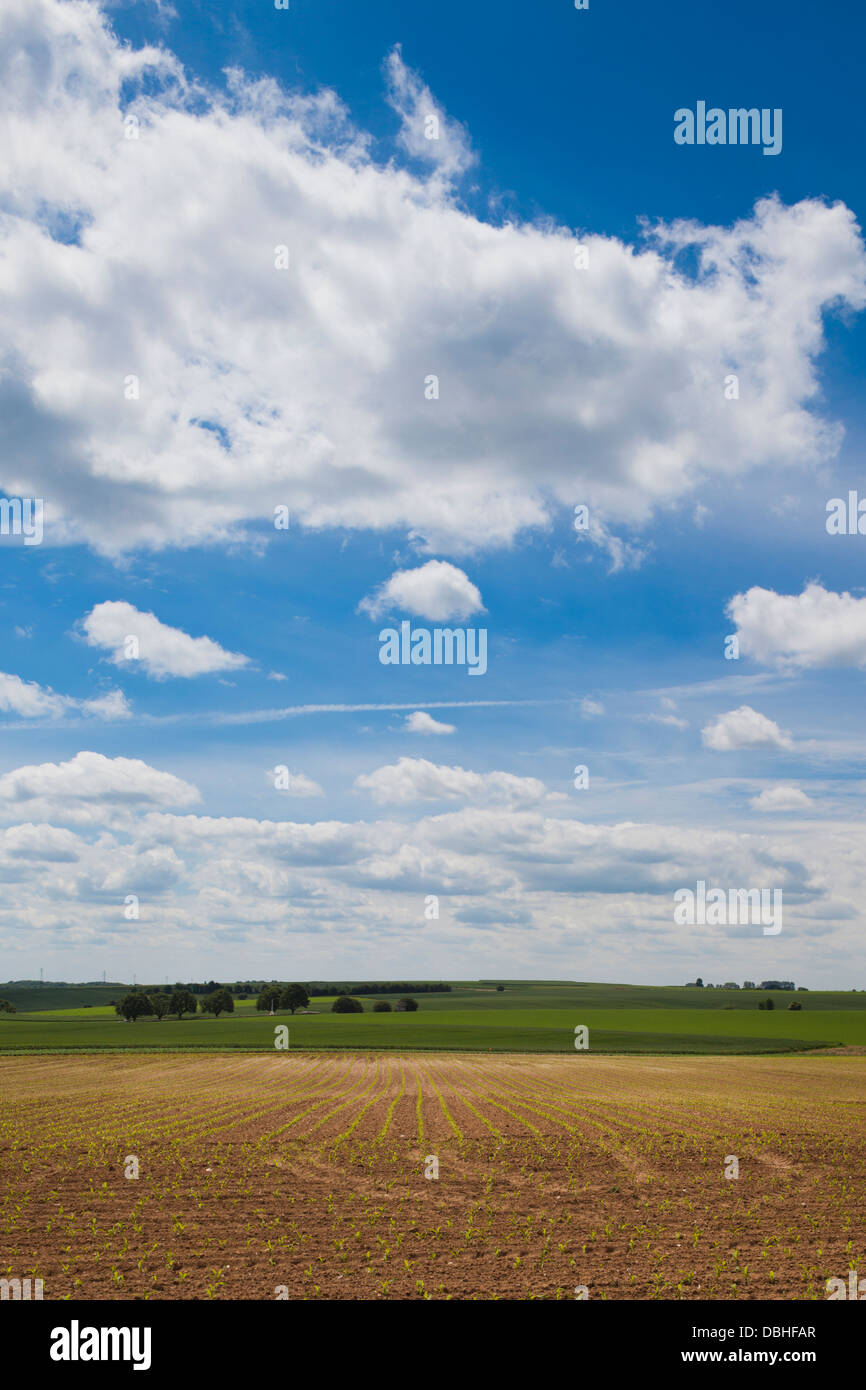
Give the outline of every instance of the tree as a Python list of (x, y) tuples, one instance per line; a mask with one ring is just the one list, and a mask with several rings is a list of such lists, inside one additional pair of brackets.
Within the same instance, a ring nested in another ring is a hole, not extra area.
[(414, 998), (407, 996), (400, 998), (397, 1003), (398, 1010), (403, 1011), (416, 1011), (418, 1008), (418, 1003)]
[(788, 1011), (802, 1011), (802, 1005), (800, 1002), (796, 1002), (792, 1001), (788, 1006)]
[(216, 1018), (222, 1012), (234, 1012), (234, 1001), (229, 991), (223, 987), (202, 997), (199, 1006), (202, 1012), (213, 1013)]
[(279, 1006), (284, 1009), (288, 1008), (292, 1014), (299, 1008), (308, 1008), (310, 1000), (306, 990), (301, 984), (294, 983), (286, 986), (279, 998)]
[(703, 981), (701, 977), (697, 977), (695, 984), (697, 988), (703, 988)]
[(170, 1011), (171, 1003), (171, 996), (163, 992), (151, 994), (150, 999), (153, 1012), (159, 1021)]
[(0, 1000), (0, 1012), (5, 1012), (11, 1014), (17, 1013), (16, 1007), (7, 1000)]
[(773, 1010), (775, 1006), (773, 999), (769, 996), (767, 999), (759, 1002), (758, 1006), (759, 1010)]
[(374, 1005), (373, 1012), (392, 1012), (392, 1005), (387, 1001), (377, 1001)]
[(168, 1012), (177, 1015), (178, 1021), (182, 1020), (184, 1013), (195, 1013), (197, 1006), (196, 998), (190, 991), (183, 987), (177, 987), (171, 995)]
[(271, 1008), (276, 1008), (280, 1006), (280, 1002), (283, 992), (283, 986), (276, 984), (269, 984), (262, 989), (257, 998), (256, 1007), (258, 1011), (270, 1012)]
[(154, 1010), (149, 997), (141, 991), (133, 991), (125, 996), (116, 1008), (126, 1020), (134, 1022), (139, 1017), (153, 1014)]
[(363, 1005), (360, 1000), (345, 995), (337, 996), (332, 1005), (331, 1011), (338, 1013), (360, 1013), (364, 1012)]

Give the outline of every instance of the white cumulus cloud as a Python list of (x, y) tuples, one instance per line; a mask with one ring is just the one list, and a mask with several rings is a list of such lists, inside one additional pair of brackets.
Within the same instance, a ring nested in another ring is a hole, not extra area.
[(758, 796), (752, 798), (750, 804), (756, 810), (763, 812), (770, 812), (809, 809), (814, 804), (810, 797), (800, 788), (790, 785), (782, 785), (764, 789)]
[[(817, 412), (825, 313), (866, 304), (866, 258), (856, 219), (847, 207), (810, 198), (788, 207), (772, 196), (730, 227), (678, 222), (646, 229), (637, 245), (587, 232), (588, 270), (574, 269), (574, 233), (552, 221), (485, 223), (460, 204), (449, 181), (469, 160), (467, 140), (447, 118), (428, 142), (421, 119), (434, 100), (396, 52), (388, 61), (388, 95), (402, 117), (401, 149), (434, 160), (416, 173), (388, 154), (378, 162), (334, 91), (286, 92), (274, 81), (228, 72), (224, 91), (193, 82), (167, 48), (139, 49), (116, 39), (97, 3), (5, 0), (0, 10), (0, 184), (9, 191), (2, 214), (0, 413), (8, 428), (4, 466), (22, 494), (50, 499), (49, 542), (85, 541), (106, 553), (225, 540), (267, 520), (288, 496), (299, 526), (402, 529), (429, 553), (508, 544), (525, 528), (546, 527), (577, 498), (586, 503), (617, 564), (624, 545), (610, 527), (645, 525), (657, 510), (692, 500), (703, 479), (729, 479), (763, 467), (803, 470), (835, 455), (841, 431)], [(733, 370), (741, 379), (739, 401), (724, 400), (724, 377)], [(439, 376), (439, 398), (424, 397), (429, 374)]]
[(820, 583), (808, 583), (800, 595), (784, 595), (758, 586), (733, 597), (726, 610), (736, 624), (741, 653), (762, 663), (792, 670), (833, 666), (866, 667), (866, 598), (855, 598), (849, 592), (838, 593), (826, 590)]
[[(173, 676), (187, 678), (246, 666), (248, 660), (245, 656), (227, 651), (209, 637), (192, 637), (181, 630), (164, 624), (152, 613), (141, 612), (127, 602), (109, 601), (97, 605), (82, 619), (81, 626), (88, 645), (108, 651), (112, 662), (117, 665), (140, 664), (147, 674), (157, 679)], [(138, 645), (138, 655), (131, 662), (124, 651), (128, 637), (134, 637)]]
[[(289, 796), (300, 797), (316, 797), (324, 795), (323, 790), (319, 784), (302, 772), (293, 773), (284, 766), (280, 766), (272, 772), (267, 773), (268, 779), (274, 783), (276, 789)], [(279, 780), (274, 779), (276, 773)]]
[(438, 560), (432, 560), (414, 569), (397, 571), (373, 594), (360, 602), (359, 611), (367, 612), (374, 619), (394, 610), (428, 618), (435, 622), (464, 619), (475, 613), (484, 611), (480, 591), (469, 579), (463, 570), (450, 563)]
[(26, 682), (14, 674), (0, 673), (0, 709), (27, 717), (47, 716), (52, 717), (62, 716), (73, 703), (65, 697), (60, 696), (34, 682)]
[(702, 729), (702, 739), (705, 746), (716, 751), (730, 751), (765, 748), (790, 749), (793, 745), (789, 735), (781, 730), (777, 723), (747, 705), (743, 706), (721, 715)]
[(537, 803), (548, 795), (544, 782), (534, 778), (520, 777), (501, 771), (480, 774), (460, 767), (437, 765), (424, 759), (401, 757), (396, 764), (383, 766), (371, 773), (357, 776), (355, 786), (370, 793), (376, 802), (401, 804), (429, 800), (457, 800), (530, 805)]
[(86, 712), (106, 720), (125, 719), (131, 717), (132, 711), (125, 695), (121, 690), (115, 689), (102, 695), (83, 701), (81, 707)]
[(22, 766), (0, 776), (0, 808), (5, 802), (4, 813), (20, 814), (25, 806), (28, 816), (53, 815), (62, 821), (68, 818), (75, 819), (82, 807), (92, 806), (97, 812), (112, 807), (142, 810), (193, 805), (201, 799), (195, 787), (170, 773), (159, 770), (138, 759), (110, 758), (94, 751), (82, 751), (66, 762)]
[(0, 710), (18, 715), (24, 718), (44, 718), (59, 719), (77, 710), (107, 721), (131, 717), (131, 709), (123, 692), (117, 688), (92, 698), (79, 700), (69, 696), (58, 694), (34, 681), (25, 681), (16, 675), (0, 672)]
[(409, 732), (427, 735), (447, 735), (456, 732), (456, 726), (437, 720), (424, 711), (415, 711), (406, 716), (404, 727)]

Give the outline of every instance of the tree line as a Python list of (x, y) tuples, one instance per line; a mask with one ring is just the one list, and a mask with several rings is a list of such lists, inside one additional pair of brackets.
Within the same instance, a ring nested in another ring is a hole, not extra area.
[[(198, 997), (185, 986), (172, 992), (135, 989), (115, 1004), (115, 1013), (132, 1023), (141, 1017), (155, 1017), (160, 1021), (165, 1017), (175, 1015), (180, 1022), (186, 1014), (207, 1013), (217, 1017), (223, 1012), (234, 1013), (234, 1000), (228, 988), (221, 987)], [(257, 1011), (288, 1010), (293, 1014), (296, 1010), (309, 1008), (310, 999), (307, 987), (297, 983), (282, 984), (272, 983), (261, 989), (256, 1001)], [(331, 1007), (332, 1013), (364, 1012), (363, 1004), (359, 999), (339, 993)], [(406, 995), (397, 1000), (397, 1011), (414, 1011), (418, 1009), (417, 1001)], [(391, 1003), (380, 1001), (374, 1005), (374, 1011), (381, 1012), (391, 1011)]]
[[(274, 983), (264, 987), (257, 997), (256, 1006), (258, 1011), (289, 1010), (293, 1015), (297, 1009), (308, 1009), (310, 1001), (309, 993), (305, 986), (295, 983), (283, 985)], [(337, 1013), (364, 1012), (363, 1004), (359, 998), (343, 993), (336, 995), (330, 1011)], [(405, 995), (399, 998), (396, 1005), (398, 1011), (414, 1011), (418, 1009), (417, 1001), (410, 996)], [(389, 1012), (393, 1009), (389, 1002), (381, 1000), (374, 1004), (373, 1012)], [(310, 992), (319, 993), (318, 986), (310, 986)]]
[[(304, 986), (309, 996), (329, 997), (347, 995), (443, 993), (452, 991), (451, 985), (441, 982), (424, 982), (418, 983), (386, 981), (382, 982), (332, 982), (312, 981)], [(146, 993), (167, 992), (172, 995), (184, 991), (197, 996), (208, 996), (222, 990), (241, 998), (259, 994), (267, 987), (285, 989), (286, 985), (276, 981), (245, 981), (223, 984), (212, 979), (206, 982), (175, 982), (171, 989), (145, 985), (137, 987)]]
[[(364, 1013), (364, 1006), (360, 999), (344, 995), (336, 997), (331, 1007), (331, 1011), (337, 1013)], [(418, 1011), (418, 1002), (410, 996), (402, 996), (396, 1003), (396, 1011), (405, 1012)], [(387, 1000), (379, 1000), (373, 1004), (373, 1012), (392, 1012), (392, 1005)]]
[(155, 1016), (161, 1021), (166, 1016), (176, 1015), (179, 1021), (187, 1014), (210, 1013), (217, 1017), (222, 1012), (234, 1012), (234, 1001), (230, 992), (222, 987), (198, 998), (187, 988), (177, 989), (170, 994), (162, 991), (146, 993), (142, 990), (133, 990), (115, 1005), (115, 1013), (133, 1023), (138, 1017)]

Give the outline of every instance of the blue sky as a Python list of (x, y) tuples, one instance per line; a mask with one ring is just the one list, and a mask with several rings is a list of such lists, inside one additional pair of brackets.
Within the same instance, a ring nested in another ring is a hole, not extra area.
[[(828, 535), (827, 501), (862, 487), (865, 284), (856, 64), (862, 19), (841, 9), (735, 4), (710, 17), (684, 5), (476, 5), (316, 4), (112, 4), (12, 0), (4, 17), (3, 331), (0, 495), (45, 500), (42, 543), (0, 535), (0, 756), (2, 976), (184, 978), (502, 975), (666, 982), (776, 977), (862, 989), (862, 674), (866, 653), (861, 535)], [(380, 664), (378, 632), (404, 621), (485, 629), (488, 670)], [(754, 923), (676, 926), (672, 894), (702, 879), (721, 888), (782, 888), (785, 929), (767, 938)], [(673, 112), (696, 105), (782, 109), (783, 150), (676, 145)], [(572, 513), (584, 502), (592, 524), (576, 533)], [(725, 660), (725, 637), (737, 633), (740, 658)], [(276, 506), (289, 507), (289, 529), (273, 527)]]

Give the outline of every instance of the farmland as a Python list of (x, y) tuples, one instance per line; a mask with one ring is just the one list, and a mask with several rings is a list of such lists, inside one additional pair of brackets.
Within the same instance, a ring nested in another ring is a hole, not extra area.
[[(451, 994), (421, 994), (417, 1013), (373, 1013), (373, 998), (364, 998), (364, 1014), (333, 1015), (331, 997), (312, 998), (310, 1012), (270, 1016), (256, 1011), (253, 999), (236, 1000), (234, 1014), (163, 1019), (143, 1018), (131, 1024), (119, 1019), (104, 997), (95, 1004), (90, 986), (83, 1003), (74, 987), (67, 987), (67, 1008), (62, 990), (45, 991), (49, 1008), (40, 1008), (40, 991), (0, 989), (20, 1011), (16, 1015), (0, 1014), (0, 1052), (145, 1051), (272, 1051), (275, 1025), (288, 1027), (292, 1049), (400, 1051), (421, 1050), (573, 1053), (575, 1026), (589, 1028), (589, 1050), (594, 1053), (683, 1054), (752, 1054), (794, 1052), (823, 1047), (866, 1046), (866, 994), (854, 992), (775, 993), (773, 1012), (758, 1011), (759, 992), (589, 984), (509, 981), (500, 993), (491, 982), (454, 982)], [(803, 1006), (798, 1013), (786, 1008), (793, 998)]]
[[(826, 1280), (863, 1265), (866, 1252), (866, 1125), (863, 1056), (686, 1057), (536, 1056), (294, 1050), (268, 1054), (21, 1056), (0, 1058), (0, 1161), (5, 1195), (0, 1206), (0, 1273), (44, 1278), (45, 1298), (296, 1299), (572, 1299), (580, 1287), (593, 1299), (824, 1299)], [(725, 1177), (735, 1156), (740, 1176)]]

